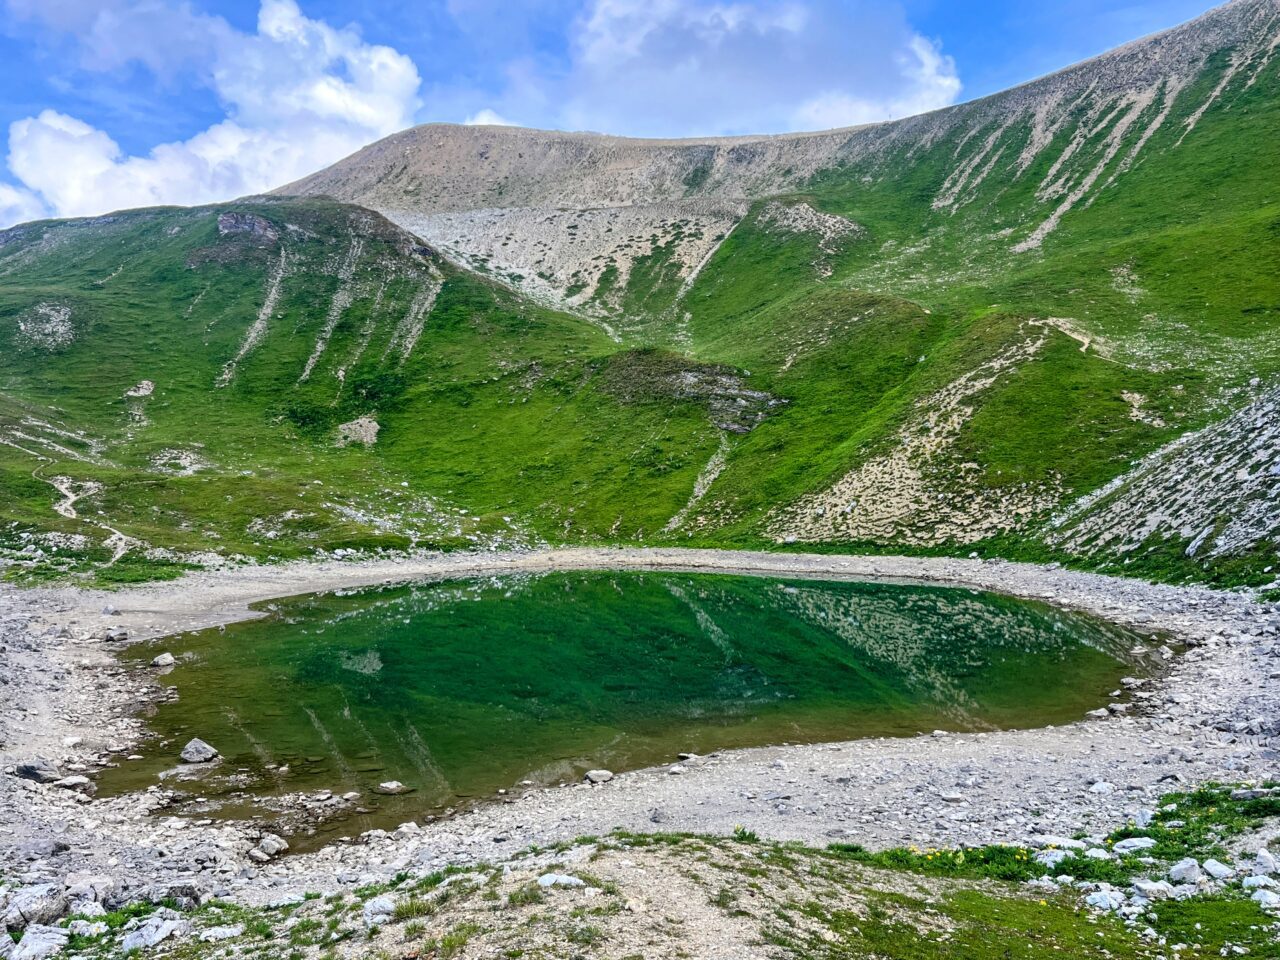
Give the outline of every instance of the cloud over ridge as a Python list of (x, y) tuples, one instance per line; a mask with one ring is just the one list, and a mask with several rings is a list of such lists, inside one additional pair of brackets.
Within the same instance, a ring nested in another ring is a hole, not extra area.
[[(87, 118), (51, 106), (9, 123), (7, 184), (0, 179), (0, 226), (45, 215), (77, 216), (136, 206), (211, 202), (261, 192), (321, 168), (377, 139), (426, 119), (586, 130), (637, 136), (696, 136), (822, 129), (901, 117), (954, 103), (962, 90), (955, 64), (935, 42), (914, 31), (899, 5), (869, 0), (530, 0), (536, 8), (563, 13), (559, 52), (540, 57), (513, 53), (490, 64), (494, 80), (423, 78), (414, 59), (389, 45), (368, 42), (355, 27), (339, 28), (308, 16), (295, 0), (262, 0), (254, 29), (242, 29), (186, 0), (0, 0), (10, 18), (72, 41), (80, 69), (94, 76), (140, 69), (159, 81), (179, 77), (212, 93), (222, 115), (199, 132), (131, 154)], [(519, 30), (535, 18), (505, 10), (505, 0), (450, 0), (442, 6), (462, 35), (481, 33), (509, 21)]]

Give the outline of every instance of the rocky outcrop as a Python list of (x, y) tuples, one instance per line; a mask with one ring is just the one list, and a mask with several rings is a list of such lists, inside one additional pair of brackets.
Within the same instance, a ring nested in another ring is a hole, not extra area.
[(227, 211), (218, 215), (217, 222), (218, 233), (222, 236), (242, 235), (265, 244), (276, 243), (279, 239), (279, 232), (271, 221), (260, 215), (239, 211)]
[(1174, 543), (1191, 558), (1218, 558), (1246, 553), (1280, 537), (1280, 388), (1261, 391), (1240, 411), (1201, 430), (1186, 434), (1149, 456), (1107, 486), (1072, 503), (1053, 518), (1047, 538), (1051, 544), (1085, 556), (1129, 556), (1152, 545)]

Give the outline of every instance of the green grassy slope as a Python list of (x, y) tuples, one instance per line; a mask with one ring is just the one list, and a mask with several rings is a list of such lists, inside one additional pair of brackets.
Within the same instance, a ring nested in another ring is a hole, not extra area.
[[(815, 243), (770, 234), (750, 215), (726, 242), (685, 299), (694, 355), (726, 357), (753, 370), (764, 388), (799, 401), (741, 446), (707, 500), (708, 514), (785, 498), (772, 479), (787, 472), (803, 473), (814, 489), (882, 453), (892, 424), (938, 409), (928, 398), (1028, 337), (1046, 337), (1039, 350), (966, 399), (963, 423), (923, 471), (945, 474), (927, 489), (939, 498), (980, 496), (1037, 484), (1056, 493), (1019, 523), (971, 543), (980, 552), (1072, 559), (1044, 548), (1037, 533), (1057, 505), (1124, 475), (1135, 459), (1239, 406), (1273, 380), (1280, 366), (1280, 190), (1271, 172), (1280, 158), (1280, 71), (1274, 61), (1252, 77), (1241, 71), (1231, 77), (1227, 51), (1178, 98), (1154, 134), (1135, 124), (1097, 181), (1104, 184), (1131, 150), (1137, 157), (1119, 180), (1086, 196), (1035, 249), (1016, 251), (1013, 243), (1051, 210), (1034, 193), (1078, 131), (1065, 128), (1035, 164), (1020, 173), (1015, 162), (1029, 131), (1015, 127), (1001, 132), (989, 150), (1002, 158), (955, 209), (935, 203), (955, 171), (988, 145), (980, 132), (962, 143), (942, 141), (826, 171), (796, 200), (856, 222), (864, 231), (828, 260), (833, 276), (818, 276)], [(1140, 550), (1092, 560), (1160, 576), (1257, 577), (1277, 559), (1274, 531), (1231, 556), (1189, 557), (1184, 554), (1193, 535), (1152, 537)], [(955, 549), (957, 540), (927, 544), (907, 522), (867, 542), (815, 522), (799, 539), (832, 549), (889, 549), (915, 539), (919, 548)], [(774, 435), (787, 435), (767, 467), (747, 454)], [(1217, 100), (1188, 128), (1200, 105), (1225, 80)], [(721, 528), (736, 535), (767, 532), (750, 523)], [(887, 335), (899, 353), (885, 365)], [(1096, 156), (1066, 178), (1080, 180)]]
[[(45, 528), (88, 539), (65, 541), (63, 555), (100, 559), (114, 553), (110, 528), (138, 541), (114, 567), (120, 572), (169, 560), (164, 551), (285, 558), (334, 547), (513, 544), (653, 530), (676, 511), (716, 441), (705, 395), (633, 398), (615, 389), (607, 370), (617, 348), (596, 326), (528, 305), (501, 288), (437, 262), (432, 253), (369, 211), (325, 201), (270, 201), (201, 209), (140, 211), (97, 220), (34, 225), (7, 232), (0, 250), (0, 487), (7, 545), (19, 549)], [(251, 334), (284, 251), (287, 267), (265, 329), (227, 377), (228, 365)], [(337, 446), (338, 426), (366, 415), (381, 425), (376, 444)], [(57, 477), (94, 490), (74, 505), (75, 519), (54, 513)], [(219, 232), (219, 213), (252, 217), (274, 237)], [(403, 350), (416, 308), (433, 297), (411, 351)], [(666, 378), (703, 369), (677, 358)], [(148, 397), (125, 396), (143, 380), (155, 385)], [(302, 379), (322, 337), (326, 348)]]
[[(1219, 52), (1196, 74), (1155, 79), (1143, 97), (1128, 91), (1081, 103), (1049, 130), (987, 101), (889, 128), (877, 150), (850, 151), (791, 195), (759, 198), (693, 278), (683, 277), (665, 247), (631, 269), (624, 288), (607, 291), (626, 321), (612, 325), (539, 306), (501, 283), (459, 268), (372, 211), (320, 198), (255, 199), (210, 208), (141, 210), (92, 220), (40, 223), (0, 232), (0, 549), (38, 572), (110, 561), (107, 577), (148, 576), (209, 553), (283, 559), (341, 547), (486, 546), (564, 542), (634, 542), (991, 554), (1082, 563), (1164, 577), (1269, 584), (1277, 557), (1280, 490), (1254, 483), (1247, 531), (1233, 529), (1229, 488), (1214, 522), (1231, 542), (1207, 540), (1179, 514), (1135, 516), (1123, 549), (1090, 531), (1090, 493), (1124, 480), (1139, 458), (1230, 415), (1270, 389), (1280, 365), (1280, 58), (1260, 46)], [(377, 421), (377, 442), (339, 444), (344, 425)], [(1175, 471), (1146, 485), (1172, 500), (1186, 499)], [(1054, 517), (1070, 507), (1077, 539), (1057, 535)], [(1264, 471), (1280, 454), (1268, 439), (1253, 457)]]

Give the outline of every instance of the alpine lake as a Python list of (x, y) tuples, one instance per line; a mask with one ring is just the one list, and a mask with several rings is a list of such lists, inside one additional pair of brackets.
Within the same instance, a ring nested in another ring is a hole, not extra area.
[[(573, 572), (425, 581), (301, 596), (261, 604), (262, 618), (132, 646), (121, 657), (140, 667), (166, 649), (178, 659), (159, 681), (175, 693), (154, 705), (138, 760), (123, 760), (100, 773), (99, 792), (112, 796), (160, 784), (179, 793), (172, 811), (198, 816), (260, 818), (290, 836), (296, 849), (432, 816), (530, 787), (580, 781), (588, 769), (626, 771), (733, 748), (909, 736), (932, 730), (986, 731), (1074, 722), (1107, 701), (1123, 676), (1151, 671), (1140, 635), (1044, 604), (966, 589), (919, 584), (653, 572)], [(222, 758), (214, 764), (182, 765), (177, 754), (195, 736), (215, 746)], [(333, 793), (322, 814), (297, 817), (297, 797), (321, 797)], [(376, 791), (388, 781), (400, 781), (409, 792), (388, 797)]]

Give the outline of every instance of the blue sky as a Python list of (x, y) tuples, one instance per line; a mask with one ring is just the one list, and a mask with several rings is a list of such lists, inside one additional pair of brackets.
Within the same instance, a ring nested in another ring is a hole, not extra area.
[(270, 188), (328, 164), (373, 140), (419, 121), (492, 122), (648, 136), (681, 136), (816, 129), (900, 117), (994, 92), (1201, 14), (1212, 0), (529, 0), (366, 0), (0, 0), (0, 130), (7, 131), (7, 150), (0, 171), (0, 225), (46, 215), (80, 215), (154, 203), (209, 202)]

